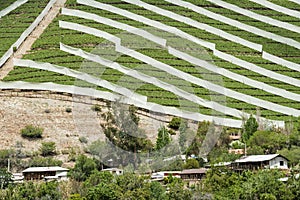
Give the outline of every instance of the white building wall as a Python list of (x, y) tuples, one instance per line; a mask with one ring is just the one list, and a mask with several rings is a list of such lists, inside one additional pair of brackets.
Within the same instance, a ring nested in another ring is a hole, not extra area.
[[(286, 159), (282, 157), (278, 156), (278, 157), (273, 158), (275, 159), (270, 160), (269, 165), (270, 163), (270, 168), (272, 169), (276, 168), (281, 169), (288, 169), (288, 163)], [(280, 161), (283, 161), (283, 165), (280, 165)]]

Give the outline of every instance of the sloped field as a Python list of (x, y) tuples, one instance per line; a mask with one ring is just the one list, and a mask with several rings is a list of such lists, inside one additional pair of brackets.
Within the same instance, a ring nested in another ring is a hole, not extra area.
[[(17, 81), (40, 83), (51, 82), (64, 85), (73, 85), (118, 93), (132, 100), (133, 96), (144, 98), (152, 105), (133, 101), (138, 106), (150, 109), (156, 105), (162, 105), (166, 112), (173, 113), (167, 109), (172, 106), (189, 112), (202, 114), (190, 118), (196, 120), (214, 120), (223, 125), (240, 127), (242, 117), (259, 112), (261, 117), (269, 119), (278, 124), (300, 115), (300, 37), (298, 11), (293, 2), (284, 5), (277, 1), (271, 1), (294, 11), (296, 16), (288, 15), (248, 0), (238, 1), (170, 0), (161, 1), (151, 0), (138, 1), (130, 0), (68, 0), (60, 15), (53, 21), (33, 46), (30, 52), (17, 62), (15, 69), (3, 80), (8, 82)], [(9, 38), (16, 34), (8, 36), (4, 34), (0, 37)], [(0, 21), (1, 26), (8, 27), (4, 23)], [(128, 89), (135, 93), (129, 94)], [(29, 5), (33, 0), (23, 5)], [(42, 65), (48, 62), (52, 65)], [(229, 124), (228, 119), (234, 119)], [(33, 16), (29, 11), (27, 15)]]

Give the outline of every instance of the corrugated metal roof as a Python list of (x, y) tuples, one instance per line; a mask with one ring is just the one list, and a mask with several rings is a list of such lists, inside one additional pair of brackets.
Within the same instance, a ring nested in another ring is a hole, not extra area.
[(259, 162), (272, 160), (274, 158), (281, 155), (277, 154), (270, 154), (268, 155), (252, 155), (243, 157), (234, 161), (236, 163), (254, 162)]
[(27, 172), (38, 172), (53, 171), (67, 171), (70, 169), (60, 167), (58, 166), (54, 166), (52, 167), (32, 167), (28, 168), (21, 172), (25, 173), (24, 172), (26, 173)]
[(205, 168), (201, 168), (197, 169), (187, 169), (183, 170), (180, 174), (201, 174), (206, 173), (207, 169)]

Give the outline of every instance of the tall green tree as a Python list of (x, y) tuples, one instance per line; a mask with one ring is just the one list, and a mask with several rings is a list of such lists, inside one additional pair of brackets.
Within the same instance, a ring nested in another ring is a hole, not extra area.
[(77, 181), (85, 181), (92, 173), (96, 168), (96, 164), (93, 159), (86, 157), (88, 156), (83, 155), (79, 155), (77, 159), (76, 158), (76, 163), (74, 168), (69, 172), (69, 176)]
[(3, 189), (7, 187), (12, 180), (12, 174), (5, 169), (4, 168), (0, 168), (0, 189)]
[(168, 131), (165, 126), (162, 126), (158, 131), (158, 135), (157, 137), (155, 149), (159, 150), (168, 145), (171, 141), (171, 139)]
[(247, 121), (246, 121), (244, 126), (243, 129), (244, 130), (242, 134), (243, 141), (245, 142), (249, 140), (249, 139), (253, 134), (253, 133), (257, 131), (259, 125), (258, 124), (255, 118), (251, 115)]

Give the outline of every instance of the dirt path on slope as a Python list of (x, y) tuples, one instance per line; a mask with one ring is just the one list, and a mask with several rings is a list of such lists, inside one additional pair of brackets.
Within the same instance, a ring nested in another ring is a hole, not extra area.
[(12, 70), (13, 70), (14, 65), (13, 64), (13, 58), (22, 58), (25, 53), (30, 50), (33, 44), (40, 36), (44, 31), (57, 15), (59, 12), (60, 8), (62, 8), (67, 0), (57, 0), (53, 7), (51, 8), (47, 14), (33, 31), (25, 40), (20, 47), (8, 60), (0, 69), (0, 80), (1, 80)]

